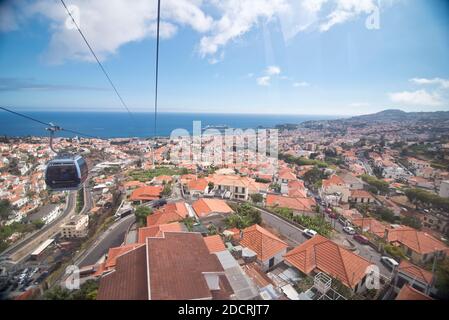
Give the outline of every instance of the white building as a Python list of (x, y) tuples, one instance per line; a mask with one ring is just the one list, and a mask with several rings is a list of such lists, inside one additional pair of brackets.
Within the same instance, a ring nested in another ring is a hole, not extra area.
[(440, 187), (439, 194), (440, 196), (445, 198), (449, 198), (449, 180), (445, 180), (441, 182)]
[(79, 238), (86, 237), (88, 233), (88, 227), (89, 219), (88, 215), (76, 215), (71, 218), (69, 222), (66, 223), (61, 226), (61, 236), (64, 238)]

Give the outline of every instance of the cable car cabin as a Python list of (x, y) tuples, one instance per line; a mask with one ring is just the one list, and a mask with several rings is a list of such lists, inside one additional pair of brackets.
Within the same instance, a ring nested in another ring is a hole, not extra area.
[(88, 175), (88, 169), (87, 164), (83, 157), (76, 155), (61, 155), (50, 161), (47, 165), (45, 173), (45, 181), (48, 187), (53, 191), (78, 190), (86, 180)]

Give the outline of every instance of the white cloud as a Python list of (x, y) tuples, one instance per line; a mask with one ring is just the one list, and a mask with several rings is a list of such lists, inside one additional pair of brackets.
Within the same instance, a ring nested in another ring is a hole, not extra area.
[(413, 78), (409, 81), (415, 84), (422, 85), (437, 85), (444, 89), (449, 89), (449, 81), (448, 79), (436, 78), (431, 79), (421, 78)]
[(268, 76), (263, 76), (256, 79), (258, 85), (263, 86), (269, 86), (270, 84), (270, 80), (272, 79)]
[(276, 66), (271, 66), (267, 67), (266, 71), (265, 71), (267, 75), (278, 75), (282, 72), (281, 71), (280, 67)]
[(436, 93), (430, 93), (425, 90), (420, 90), (416, 91), (407, 91), (392, 93), (389, 94), (390, 100), (396, 103), (402, 104), (406, 106), (412, 106), (435, 107), (440, 107), (445, 104), (441, 96)]
[(293, 87), (307, 87), (311, 85), (307, 82), (303, 82), (305, 81), (301, 82), (295, 82), (293, 83)]
[(336, 0), (336, 7), (327, 17), (327, 21), (320, 25), (320, 31), (328, 31), (332, 27), (338, 24), (341, 24), (362, 14), (370, 14), (375, 10), (377, 6), (377, 2), (373, 0)]
[[(300, 32), (319, 30), (326, 31), (334, 26), (363, 14), (369, 14), (377, 2), (372, 0), (171, 0), (163, 0), (161, 4), (161, 34), (163, 38), (172, 38), (180, 27), (189, 27), (201, 35), (197, 48), (199, 55), (213, 64), (221, 61), (221, 53), (225, 46), (263, 24), (271, 22), (279, 22), (285, 39), (290, 39)], [(129, 0), (72, 0), (67, 4), (79, 6), (81, 15), (81, 28), (99, 56), (104, 59), (115, 53), (123, 45), (155, 36), (157, 0), (133, 0), (131, 5)], [(24, 16), (28, 18), (39, 15), (50, 20), (51, 38), (47, 56), (51, 62), (61, 62), (74, 59), (92, 61), (92, 57), (76, 31), (67, 29), (65, 25), (67, 14), (58, 1), (50, 0), (15, 0), (22, 4), (14, 12), (0, 5), (0, 31), (8, 31), (16, 28), (22, 19), (17, 18)]]

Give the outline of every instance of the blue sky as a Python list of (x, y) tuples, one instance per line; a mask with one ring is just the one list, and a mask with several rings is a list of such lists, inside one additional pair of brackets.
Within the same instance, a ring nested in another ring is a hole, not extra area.
[[(259, 113), (348, 115), (369, 113), (391, 108), (413, 111), (449, 110), (449, 6), (442, 0), (245, 0), (207, 0), (162, 0), (162, 38), (160, 49), (160, 74), (159, 111), (175, 112)], [(0, 100), (3, 105), (25, 110), (59, 110), (123, 111), (120, 103), (77, 32), (66, 23), (67, 14), (57, 0), (30, 1), (0, 1)], [(128, 1), (124, 0), (65, 0), (75, 14), (79, 13), (80, 26), (132, 111), (152, 111), (154, 95), (155, 15), (155, 1), (143, 0)], [(379, 28), (366, 28), (366, 19), (375, 16), (379, 12)]]

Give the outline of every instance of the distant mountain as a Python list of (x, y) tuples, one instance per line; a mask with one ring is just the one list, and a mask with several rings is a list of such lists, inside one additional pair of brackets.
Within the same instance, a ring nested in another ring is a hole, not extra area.
[(423, 120), (449, 120), (449, 111), (425, 112), (407, 112), (397, 109), (389, 109), (373, 114), (365, 115), (353, 117), (345, 120), (365, 121), (399, 121), (410, 120), (414, 121)]

